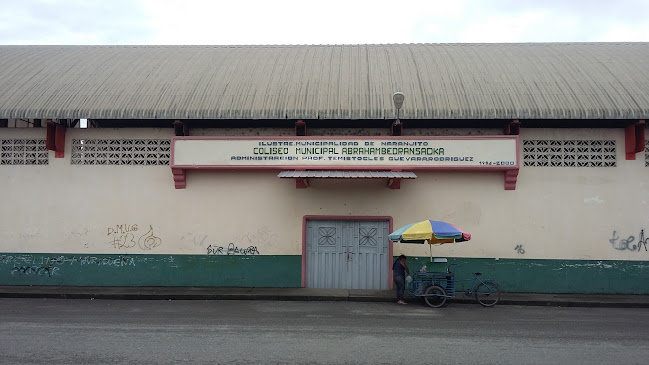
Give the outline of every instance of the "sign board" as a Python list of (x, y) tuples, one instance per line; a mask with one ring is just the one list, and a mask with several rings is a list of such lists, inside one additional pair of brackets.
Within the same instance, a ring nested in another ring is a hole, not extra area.
[(417, 169), (458, 168), (478, 168), (501, 169), (518, 168), (518, 136), (486, 136), (484, 137), (308, 137), (175, 137), (173, 141), (171, 166), (178, 168), (278, 168), (286, 169), (297, 168), (301, 169), (360, 168), (392, 169), (396, 168)]

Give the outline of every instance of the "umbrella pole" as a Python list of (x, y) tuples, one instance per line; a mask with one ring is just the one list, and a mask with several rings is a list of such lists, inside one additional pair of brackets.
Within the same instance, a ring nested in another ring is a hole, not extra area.
[(430, 258), (431, 263), (433, 262), (432, 251), (432, 246), (429, 242), (429, 246)]

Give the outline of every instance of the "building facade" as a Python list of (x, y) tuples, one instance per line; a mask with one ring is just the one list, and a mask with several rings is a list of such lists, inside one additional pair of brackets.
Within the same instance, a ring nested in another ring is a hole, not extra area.
[[(506, 292), (649, 294), (649, 253), (644, 229), (649, 228), (649, 151), (644, 121), (649, 111), (649, 46), (633, 44), (411, 45), (357, 46), (178, 47), (0, 46), (0, 99), (0, 185), (0, 285), (300, 287), (390, 289), (393, 257), (406, 253), (413, 271), (430, 264), (431, 256), (447, 258), (462, 279), (479, 270), (498, 281)], [(433, 246), (389, 242), (387, 235), (403, 225), (426, 219), (448, 221), (472, 233), (471, 241)], [(395, 91), (402, 91), (406, 98), (398, 113), (391, 101)]]

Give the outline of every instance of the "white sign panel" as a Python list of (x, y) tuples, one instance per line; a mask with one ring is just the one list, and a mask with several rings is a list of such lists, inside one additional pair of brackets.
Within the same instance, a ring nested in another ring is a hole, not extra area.
[(341, 167), (396, 167), (401, 166), (409, 168), (472, 167), (511, 168), (518, 167), (517, 136), (499, 137), (427, 137), (421, 138), (399, 137), (352, 138), (310, 138), (306, 137), (284, 138), (242, 138), (176, 137), (173, 141), (173, 151), (172, 166), (192, 168), (201, 167), (279, 167), (283, 168), (300, 167), (324, 168)]

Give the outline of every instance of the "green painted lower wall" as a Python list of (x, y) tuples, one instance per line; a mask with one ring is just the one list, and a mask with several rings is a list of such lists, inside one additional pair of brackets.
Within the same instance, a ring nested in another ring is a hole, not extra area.
[(56, 254), (8, 254), (0, 254), (0, 285), (46, 285), (69, 286), (207, 286), (230, 287), (301, 287), (301, 256), (223, 255), (90, 255)]
[[(0, 253), (0, 285), (110, 286), (204, 286), (227, 287), (301, 287), (301, 255), (250, 255), (246, 256), (236, 255), (93, 255)], [(461, 279), (471, 279), (473, 272), (480, 271), (486, 277), (496, 280), (505, 292), (570, 293), (634, 294), (649, 294), (649, 261), (601, 261), (579, 260), (502, 259), (476, 258), (448, 258), (448, 264), (454, 266), (459, 291), (469, 283)], [(417, 272), (425, 263), (429, 271), (445, 270), (446, 264), (433, 268), (429, 257), (410, 257), (407, 262), (411, 270)]]
[[(473, 272), (483, 272), (483, 278), (491, 278), (498, 282), (504, 292), (556, 293), (617, 294), (649, 294), (649, 261), (587, 260), (510, 259), (462, 258), (447, 258), (452, 271), (456, 272), (457, 288), (461, 290), (471, 283), (463, 279), (471, 279)], [(411, 271), (418, 271), (423, 265), (427, 265), (428, 271), (437, 271), (431, 269), (430, 257), (410, 257), (407, 262)], [(445, 263), (437, 268), (446, 268)]]

